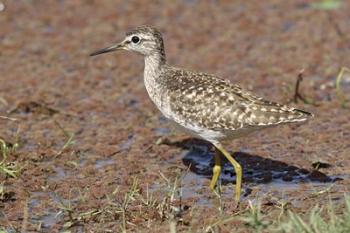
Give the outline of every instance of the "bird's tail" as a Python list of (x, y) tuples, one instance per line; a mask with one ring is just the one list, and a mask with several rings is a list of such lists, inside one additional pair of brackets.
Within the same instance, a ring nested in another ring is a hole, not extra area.
[(289, 113), (292, 113), (288, 116), (293, 116), (293, 118), (291, 117), (290, 122), (298, 122), (307, 121), (309, 119), (314, 117), (315, 116), (311, 113), (303, 110), (298, 109), (294, 109)]
[(246, 119), (247, 123), (251, 125), (265, 126), (282, 124), (289, 123), (293, 123), (304, 122), (313, 117), (313, 114), (306, 111), (283, 105), (275, 104), (267, 104), (263, 105), (252, 107), (250, 113)]

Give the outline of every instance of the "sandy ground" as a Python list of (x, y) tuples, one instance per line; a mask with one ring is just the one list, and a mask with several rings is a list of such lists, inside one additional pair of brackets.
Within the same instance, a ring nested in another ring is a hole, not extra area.
[[(314, 9), (308, 1), (153, 1), (118, 1), (114, 0), (46, 1), (0, 1), (4, 7), (0, 13), (0, 116), (15, 117), (16, 121), (0, 118), (0, 137), (11, 146), (19, 142), (19, 148), (8, 156), (8, 160), (23, 170), (14, 178), (1, 174), (0, 184), (5, 188), (0, 200), (0, 226), (11, 232), (26, 230), (30, 232), (57, 232), (67, 229), (73, 232), (118, 232), (125, 228), (131, 232), (168, 232), (173, 223), (179, 232), (202, 232), (223, 216), (229, 216), (243, 210), (250, 201), (262, 201), (264, 210), (279, 213), (278, 203), (286, 203), (286, 208), (302, 213), (307, 212), (316, 205), (322, 205), (330, 199), (341, 205), (344, 194), (349, 188), (350, 161), (349, 157), (350, 141), (349, 108), (343, 106), (336, 94), (335, 79), (341, 67), (350, 65), (350, 26), (350, 7), (345, 1), (339, 9), (333, 10)], [(304, 70), (300, 93), (313, 102), (309, 105), (300, 101), (295, 106), (314, 113), (316, 117), (308, 123), (298, 126), (285, 126), (263, 131), (246, 138), (226, 143), (226, 147), (238, 158), (244, 168), (244, 196), (239, 207), (234, 206), (232, 197), (234, 174), (228, 163), (224, 168), (221, 199), (210, 192), (208, 186), (213, 163), (212, 150), (206, 143), (174, 131), (149, 99), (143, 84), (143, 58), (135, 54), (122, 52), (92, 58), (87, 55), (94, 50), (107, 46), (122, 39), (126, 31), (143, 24), (156, 26), (163, 32), (168, 62), (176, 66), (217, 74), (265, 98), (284, 103), (291, 103), (299, 70)], [(237, 220), (213, 228), (213, 232), (249, 232), (248, 228)], [(345, 76), (342, 88), (348, 99), (350, 91), (349, 76)], [(145, 200), (151, 192), (155, 200), (155, 205)], [(327, 165), (315, 170), (315, 162)], [(169, 193), (175, 183), (179, 192)], [(131, 192), (133, 184), (137, 186), (134, 197)], [(175, 215), (172, 206), (178, 210)]]

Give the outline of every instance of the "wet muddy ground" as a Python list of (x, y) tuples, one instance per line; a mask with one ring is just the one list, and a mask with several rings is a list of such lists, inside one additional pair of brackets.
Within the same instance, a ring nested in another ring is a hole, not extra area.
[[(350, 8), (346, 0), (336, 9), (321, 9), (311, 4), (316, 1), (179, 1), (158, 1), (150, 2), (105, 0), (67, 1), (22, 1), (0, 0), (0, 139), (4, 140), (11, 149), (4, 165), (21, 169), (14, 177), (0, 173), (0, 228), (9, 232), (25, 231), (32, 232), (117, 232), (125, 229), (131, 232), (167, 232), (176, 226), (178, 232), (231, 232), (250, 232), (249, 228), (237, 218), (222, 224), (215, 224), (229, 216), (238, 216), (250, 203), (262, 202), (262, 208), (274, 220), (280, 215), (282, 202), (284, 209), (306, 214), (316, 205), (324, 205), (332, 200), (341, 213), (345, 193), (349, 191), (350, 158), (350, 124), (349, 120), (350, 76), (346, 74), (341, 83), (342, 97), (338, 96), (335, 81), (340, 68), (350, 66)], [(233, 202), (234, 169), (225, 164), (221, 181), (221, 198), (210, 192), (208, 187), (213, 161), (213, 149), (206, 143), (173, 130), (148, 98), (142, 79), (143, 60), (139, 55), (123, 52), (91, 58), (87, 55), (95, 49), (107, 46), (123, 38), (125, 31), (142, 24), (154, 25), (163, 32), (168, 60), (170, 64), (220, 75), (268, 99), (289, 104), (294, 95), (294, 87), (300, 70), (304, 70), (299, 92), (308, 99), (307, 104), (299, 100), (295, 106), (314, 113), (316, 117), (304, 125), (284, 126), (263, 131), (225, 144), (242, 165), (244, 172), (244, 191), (241, 205), (237, 208)]]

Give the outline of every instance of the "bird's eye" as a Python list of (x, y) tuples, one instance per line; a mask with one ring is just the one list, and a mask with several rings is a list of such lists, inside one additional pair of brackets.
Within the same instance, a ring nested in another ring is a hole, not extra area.
[(140, 38), (137, 36), (133, 36), (131, 39), (132, 42), (136, 44), (140, 41)]

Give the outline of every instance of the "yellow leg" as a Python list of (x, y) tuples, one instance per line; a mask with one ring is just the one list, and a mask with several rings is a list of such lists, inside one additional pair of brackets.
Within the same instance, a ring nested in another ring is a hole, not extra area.
[(238, 203), (240, 200), (241, 192), (242, 174), (242, 169), (239, 163), (223, 148), (221, 144), (217, 143), (216, 142), (215, 146), (229, 161), (233, 166), (236, 174), (236, 180), (235, 195), (235, 199)]
[(215, 153), (214, 158), (215, 163), (213, 169), (213, 174), (212, 179), (209, 186), (212, 191), (214, 191), (215, 187), (216, 184), (220, 175), (221, 171), (221, 165), (220, 152), (216, 149)]

